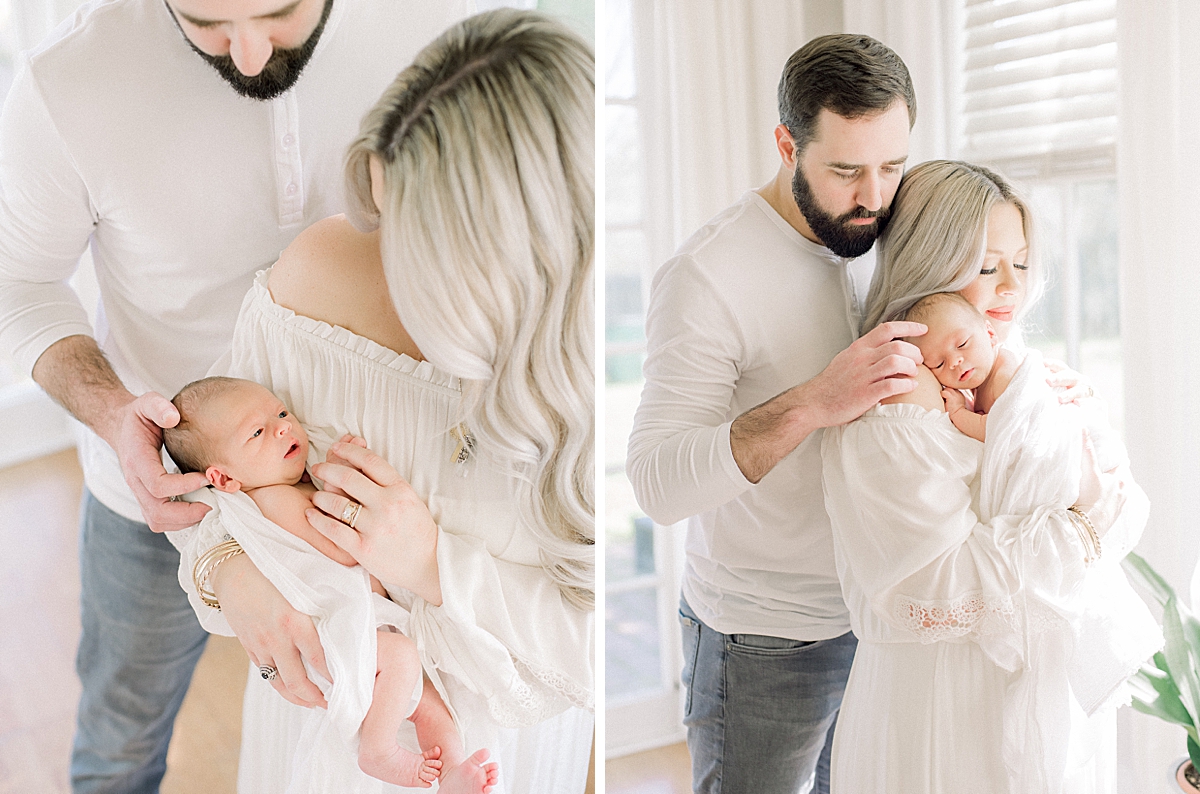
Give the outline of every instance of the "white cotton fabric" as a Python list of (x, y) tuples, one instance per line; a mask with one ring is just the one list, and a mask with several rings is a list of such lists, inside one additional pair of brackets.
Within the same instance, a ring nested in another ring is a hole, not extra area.
[(732, 422), (741, 414), (820, 373), (854, 339), (874, 263), (874, 253), (850, 261), (805, 238), (753, 190), (700, 228), (655, 275), (647, 317), (646, 381), (629, 440), (627, 472), (640, 506), (659, 524), (688, 520), (682, 594), (701, 621), (723, 634), (750, 633), (800, 640), (828, 639), (846, 633), (849, 624), (836, 575), (830, 531), (821, 488), (820, 429), (812, 433), (755, 485), (746, 480), (734, 459), (729, 439)]
[[(215, 369), (264, 384), (283, 400), (310, 434), (310, 461), (323, 460), (330, 443), (348, 432), (365, 438), (372, 449), (390, 462), (428, 505), (439, 528), (437, 556), (444, 604), (437, 608), (403, 590), (388, 589), (411, 614), (405, 633), (417, 643), (425, 671), (438, 682), (460, 723), (468, 753), (486, 746), (501, 763), (499, 791), (511, 794), (528, 791), (582, 792), (586, 777), (592, 729), (592, 614), (569, 605), (539, 565), (539, 550), (531, 531), (519, 522), (516, 509), (517, 481), (480, 453), (463, 464), (454, 464), (460, 394), (457, 379), (428, 364), (396, 353), (347, 330), (298, 315), (274, 303), (266, 287), (269, 271), (262, 271), (246, 297), (234, 333), (232, 353)], [(246, 693), (239, 789), (244, 794), (284, 793), (296, 771), (291, 754), (300, 734), (304, 710), (287, 703), (272, 690), (252, 681)], [(212, 544), (193, 535), (182, 554), (180, 583), (191, 593), (190, 569), (196, 556)], [(208, 630), (229, 633), (218, 612), (201, 606), (197, 611)]]
[[(359, 566), (346, 567), (320, 553), (309, 544), (265, 518), (249, 495), (205, 489), (193, 495), (193, 501), (203, 501), (212, 507), (196, 531), (193, 547), (207, 548), (228, 536), (238, 541), (253, 562), (297, 610), (314, 618), (333, 684), (309, 671), (325, 695), (329, 709), (306, 709), (300, 711), (298, 735), (291, 748), (293, 771), (287, 794), (324, 794), (333, 790), (345, 794), (373, 794), (380, 791), (380, 783), (359, 771), (357, 762), (361, 724), (371, 704), (377, 664), (376, 628), (384, 624), (406, 632), (409, 612), (371, 591), (367, 572)], [(418, 681), (405, 715), (411, 714), (420, 700), (422, 681)], [(265, 688), (257, 668), (252, 667), (251, 676), (258, 688)], [(180, 573), (190, 579), (190, 571)]]
[[(1062, 406), (1046, 385), (1039, 355), (1030, 351), (1010, 386), (989, 414), (986, 446), (958, 432), (945, 413), (907, 404), (876, 406), (854, 423), (827, 431), (823, 446), (826, 501), (832, 519), (838, 568), (859, 645), (835, 735), (832, 781), (836, 792), (1021, 792), (1111, 792), (1116, 783), (1109, 758), (1101, 750), (1113, 741), (1113, 691), (1162, 642), (1145, 608), (1118, 597), (1118, 605), (1095, 598), (1097, 582), (1114, 583), (1121, 543), (1103, 566), (1087, 570), (1083, 541), (1065, 512), (1077, 496), (1084, 419), (1075, 405)], [(1144, 497), (1133, 485), (1126, 508), (1112, 532), (1132, 546), (1145, 521)], [(1077, 651), (1091, 655), (1084, 665), (1073, 664)], [(1084, 713), (1075, 685), (1095, 716)], [(1092, 672), (1071, 677), (1083, 665)]]

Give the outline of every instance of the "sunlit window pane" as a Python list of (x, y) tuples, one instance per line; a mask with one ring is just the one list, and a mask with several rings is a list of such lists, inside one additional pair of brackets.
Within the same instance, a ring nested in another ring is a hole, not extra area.
[(629, 34), (632, 29), (632, 10), (630, 0), (607, 0), (606, 5), (606, 13), (608, 20), (607, 43), (608, 60), (605, 66), (605, 90), (609, 98), (632, 99), (636, 92), (636, 85), (633, 53), (632, 38)]
[(608, 105), (605, 112), (606, 132), (605, 166), (606, 182), (606, 223), (611, 226), (639, 223), (643, 218), (643, 161), (639, 139), (639, 121), (635, 107), (620, 105)]
[(646, 587), (626, 592), (607, 595), (605, 605), (607, 632), (606, 636), (605, 673), (607, 697), (614, 698), (661, 688), (661, 669), (657, 615), (657, 595), (654, 587)]

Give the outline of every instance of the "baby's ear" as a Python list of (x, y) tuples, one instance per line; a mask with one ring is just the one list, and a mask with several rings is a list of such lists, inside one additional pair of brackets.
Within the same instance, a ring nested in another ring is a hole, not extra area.
[(205, 471), (205, 475), (210, 483), (219, 490), (229, 493), (238, 492), (241, 488), (241, 483), (231, 477), (216, 466), (211, 466)]
[(993, 347), (998, 345), (999, 341), (997, 335), (991, 322), (985, 319), (985, 327), (986, 327), (989, 339)]

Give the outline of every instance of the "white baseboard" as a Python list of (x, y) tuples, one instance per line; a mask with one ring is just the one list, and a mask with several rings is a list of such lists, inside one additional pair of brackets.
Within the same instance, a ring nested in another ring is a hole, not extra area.
[(0, 469), (76, 446), (73, 421), (67, 412), (49, 398), (41, 388), (31, 381), (0, 387)]

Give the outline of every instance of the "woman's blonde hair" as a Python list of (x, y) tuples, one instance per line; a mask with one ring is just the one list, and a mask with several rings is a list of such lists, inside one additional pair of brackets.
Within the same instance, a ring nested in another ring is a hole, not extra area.
[(895, 196), (891, 218), (878, 243), (878, 262), (870, 288), (861, 332), (865, 333), (881, 323), (902, 318), (911, 306), (928, 294), (959, 291), (969, 285), (980, 273), (986, 254), (987, 221), (992, 207), (1006, 202), (1019, 211), (1028, 248), (1026, 294), (1017, 318), (1023, 317), (1040, 296), (1044, 288), (1044, 275), (1035, 260), (1033, 218), (1026, 202), (1003, 177), (984, 167), (958, 161), (935, 160), (922, 163), (906, 173)]
[[(352, 220), (363, 230), (380, 226), (384, 269), (391, 297), (410, 335), (428, 359), (462, 380), (464, 419), (479, 449), (515, 472), (525, 485), (520, 496), (520, 518), (537, 536), (544, 566), (571, 604), (594, 609), (594, 191), (594, 58), (587, 44), (560, 24), (538, 13), (502, 9), (477, 15), (454, 26), (418, 54), (367, 115), (347, 155), (346, 180)], [(383, 218), (371, 198), (370, 158), (383, 164)]]

